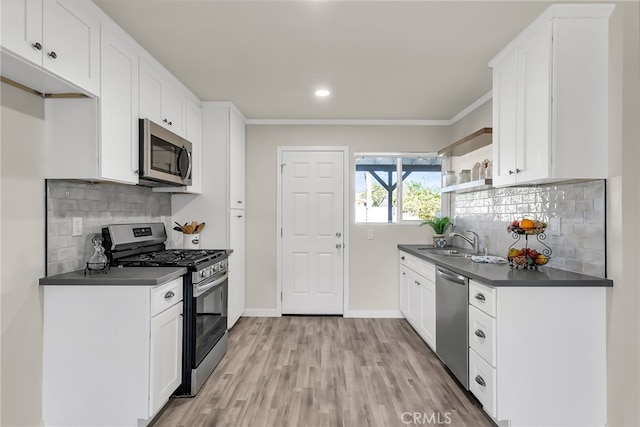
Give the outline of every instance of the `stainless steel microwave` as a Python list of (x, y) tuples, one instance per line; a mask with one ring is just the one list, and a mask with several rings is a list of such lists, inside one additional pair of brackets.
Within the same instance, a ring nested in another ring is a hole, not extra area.
[(182, 186), (191, 185), (191, 176), (193, 163), (192, 154), (192, 146), (190, 142), (148, 119), (139, 119), (139, 161), (140, 165), (139, 180), (140, 185), (155, 187), (160, 186)]

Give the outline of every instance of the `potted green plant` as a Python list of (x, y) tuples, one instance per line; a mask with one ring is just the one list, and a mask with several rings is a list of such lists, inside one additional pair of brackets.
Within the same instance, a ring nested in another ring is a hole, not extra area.
[(435, 247), (445, 247), (447, 244), (445, 233), (448, 228), (453, 225), (449, 217), (445, 216), (446, 217), (434, 217), (423, 222), (419, 225), (427, 225), (431, 226), (435, 233), (433, 237), (433, 243)]

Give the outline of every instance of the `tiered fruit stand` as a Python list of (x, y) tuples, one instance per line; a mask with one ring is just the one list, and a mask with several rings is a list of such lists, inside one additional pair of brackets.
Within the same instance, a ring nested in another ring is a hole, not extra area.
[[(544, 233), (546, 227), (540, 227), (528, 229), (524, 229), (512, 224), (509, 229), (515, 242), (509, 246), (508, 256), (509, 264), (512, 268), (535, 269), (549, 262), (552, 252), (551, 248), (543, 242), (548, 237)], [(544, 248), (540, 251), (530, 248), (529, 236), (535, 236), (535, 241)], [(524, 235), (524, 248), (518, 249), (519, 243)], [(515, 251), (519, 251), (517, 255), (513, 255)]]

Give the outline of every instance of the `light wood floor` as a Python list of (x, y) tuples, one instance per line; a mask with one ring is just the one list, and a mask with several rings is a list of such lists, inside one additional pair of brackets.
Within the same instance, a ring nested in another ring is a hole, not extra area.
[[(481, 409), (455, 382), (445, 370), (437, 357), (403, 319), (349, 319), (338, 317), (283, 317), (279, 318), (241, 318), (230, 332), (228, 352), (195, 398), (173, 398), (154, 423), (154, 427), (177, 426), (191, 427), (212, 426), (282, 427), (287, 426), (311, 427), (318, 426), (395, 426), (442, 425), (479, 427), (492, 425)], [(415, 422), (405, 412), (419, 414)]]

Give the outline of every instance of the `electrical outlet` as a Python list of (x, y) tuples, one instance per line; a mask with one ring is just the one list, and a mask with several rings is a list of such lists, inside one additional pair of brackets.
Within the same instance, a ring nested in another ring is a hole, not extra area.
[(73, 217), (72, 220), (72, 236), (81, 236), (82, 234), (83, 225), (82, 221), (82, 217)]
[(374, 238), (374, 230), (372, 229), (367, 229), (367, 239), (369, 240), (373, 240)]

